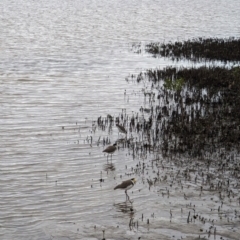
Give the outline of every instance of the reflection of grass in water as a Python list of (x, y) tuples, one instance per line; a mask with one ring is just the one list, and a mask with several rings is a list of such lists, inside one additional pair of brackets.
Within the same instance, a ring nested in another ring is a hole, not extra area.
[(171, 90), (177, 91), (181, 91), (182, 88), (185, 82), (183, 78), (179, 78), (173, 81), (172, 79), (166, 79), (164, 85), (165, 88)]

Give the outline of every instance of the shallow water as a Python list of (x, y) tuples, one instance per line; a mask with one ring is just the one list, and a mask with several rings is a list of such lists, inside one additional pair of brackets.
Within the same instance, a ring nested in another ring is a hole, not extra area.
[[(0, 121), (0, 186), (1, 190), (0, 203), (0, 239), (101, 239), (103, 228), (107, 239), (156, 239), (156, 236), (166, 239), (190, 238), (201, 234), (206, 237), (205, 229), (209, 226), (198, 223), (195, 227), (186, 225), (188, 208), (180, 190), (176, 189), (169, 198), (162, 196), (163, 189), (170, 186), (162, 183), (149, 190), (144, 181), (148, 177), (147, 173), (142, 175), (132, 174), (138, 178), (137, 184), (128, 195), (134, 200), (132, 213), (130, 203), (126, 205), (123, 191), (112, 191), (116, 184), (131, 177), (125, 175), (125, 171), (132, 173), (131, 168), (144, 158), (147, 164), (152, 157), (148, 156), (138, 159), (133, 159), (132, 154), (122, 147), (113, 156), (111, 165), (107, 165), (106, 156), (101, 152), (104, 148), (103, 143), (97, 144), (99, 137), (109, 137), (112, 143), (119, 137), (115, 126), (109, 132), (100, 130), (93, 125), (99, 116), (110, 114), (116, 117), (125, 109), (130, 115), (144, 105), (141, 90), (144, 86), (125, 81), (126, 77), (147, 68), (177, 64), (165, 59), (155, 59), (146, 54), (135, 54), (132, 50), (132, 44), (141, 42), (178, 40), (199, 37), (239, 37), (240, 9), (240, 2), (234, 1), (140, 1), (61, 1), (2, 0), (0, 4), (0, 90), (1, 94), (0, 103), (1, 116)], [(230, 227), (227, 220), (217, 226), (221, 234), (229, 239), (239, 239), (233, 231), (239, 231), (239, 227), (234, 220)], [(203, 200), (207, 203), (203, 210), (204, 215), (209, 215), (210, 194)], [(194, 195), (190, 197), (192, 203), (202, 204), (202, 200)], [(139, 222), (139, 227), (128, 227), (131, 218)], [(197, 186), (191, 186), (186, 195), (198, 190)], [(175, 216), (170, 225), (170, 208)], [(161, 169), (162, 177), (169, 173), (167, 169)], [(115, 167), (115, 172), (105, 169)], [(232, 207), (230, 203), (226, 207), (226, 211)], [(181, 214), (181, 207), (186, 211)], [(201, 227), (205, 232), (198, 232)], [(105, 179), (101, 184), (99, 178)], [(232, 211), (229, 216), (234, 218)], [(150, 219), (149, 226), (146, 219)]]

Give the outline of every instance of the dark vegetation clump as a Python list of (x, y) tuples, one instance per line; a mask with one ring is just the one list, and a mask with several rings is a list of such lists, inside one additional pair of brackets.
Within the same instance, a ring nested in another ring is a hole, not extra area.
[(168, 57), (174, 60), (179, 60), (186, 59), (199, 62), (209, 60), (218, 60), (226, 62), (229, 61), (236, 61), (234, 62), (240, 61), (240, 39), (230, 38), (226, 39), (208, 38), (206, 39), (200, 38), (196, 39), (181, 42), (177, 41), (173, 43), (172, 42), (168, 43), (149, 43), (146, 47), (146, 51), (156, 56)]
[[(136, 78), (139, 83), (142, 80), (149, 80), (152, 84), (152, 91), (156, 90), (157, 96), (156, 104), (152, 104), (152, 114), (149, 119), (155, 124), (151, 124), (153, 139), (156, 146), (158, 145), (165, 154), (186, 154), (192, 157), (203, 157), (209, 154), (212, 154), (220, 149), (224, 149), (231, 151), (239, 147), (240, 133), (240, 67), (233, 67), (229, 69), (221, 67), (214, 67), (186, 68), (178, 69), (173, 67), (169, 67), (164, 69), (149, 70), (144, 73), (140, 73)], [(146, 128), (146, 131), (150, 130)]]
[[(147, 44), (145, 48), (146, 52), (150, 53), (154, 56), (167, 57), (173, 60), (189, 60), (195, 62), (201, 62), (205, 65), (201, 67), (185, 67), (177, 68), (169, 66), (164, 69), (150, 69), (140, 73), (135, 79), (138, 83), (147, 81), (150, 83), (152, 92), (143, 95), (149, 98), (151, 113), (150, 118), (150, 123), (139, 125), (144, 127), (151, 126), (151, 131), (147, 130), (152, 134), (148, 144), (158, 146), (165, 154), (182, 154), (191, 157), (208, 157), (219, 151), (227, 152), (231, 153), (239, 150), (240, 132), (240, 69), (239, 65), (240, 57), (240, 39), (232, 38), (225, 39), (209, 38), (205, 39), (199, 38), (182, 42), (156, 43)], [(141, 52), (139, 44), (134, 46), (137, 53)], [(157, 96), (157, 100), (153, 102), (152, 97), (153, 92)], [(227, 63), (222, 67), (222, 62)]]

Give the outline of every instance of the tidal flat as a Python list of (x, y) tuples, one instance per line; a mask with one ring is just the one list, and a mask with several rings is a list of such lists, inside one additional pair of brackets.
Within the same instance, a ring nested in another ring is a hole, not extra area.
[[(148, 69), (136, 75), (129, 76), (126, 81), (142, 85), (141, 94), (144, 99), (143, 105), (139, 107), (139, 111), (127, 115), (127, 110), (122, 110), (118, 117), (114, 118), (109, 115), (104, 118), (99, 116), (97, 123), (99, 131), (112, 132), (116, 124), (120, 124), (126, 128), (128, 132), (126, 137), (123, 133), (116, 142), (120, 151), (127, 151), (128, 158), (132, 158), (132, 164), (125, 166), (124, 178), (137, 177), (142, 189), (133, 190), (133, 199), (137, 198), (134, 203), (121, 206), (122, 215), (129, 215), (129, 230), (142, 238), (153, 239), (239, 239), (239, 221), (240, 215), (239, 210), (240, 200), (238, 180), (240, 176), (239, 143), (239, 124), (240, 118), (238, 109), (239, 103), (239, 93), (240, 69), (238, 65), (219, 66), (213, 63), (207, 66), (195, 67), (183, 67), (177, 68), (170, 66), (163, 69)], [(233, 48), (237, 41), (233, 39), (233, 47), (230, 40), (218, 39), (206, 39), (201, 42), (227, 42), (228, 46)], [(145, 51), (149, 51), (149, 46), (156, 46), (156, 44), (148, 44)], [(188, 45), (195, 46), (194, 42), (187, 41)], [(145, 208), (139, 208), (143, 199)], [(109, 235), (114, 239), (114, 235), (110, 229)], [(221, 43), (219, 49), (220, 55), (223, 50)], [(200, 61), (211, 61), (207, 59), (201, 57)], [(108, 144), (107, 139), (103, 139), (103, 144)], [(160, 49), (166, 46), (159, 44)], [(207, 53), (211, 55), (211, 47)], [(193, 51), (192, 58), (196, 59)], [(214, 54), (218, 50), (214, 47)], [(235, 47), (236, 53), (240, 50)], [(217, 56), (216, 61), (221, 60)]]

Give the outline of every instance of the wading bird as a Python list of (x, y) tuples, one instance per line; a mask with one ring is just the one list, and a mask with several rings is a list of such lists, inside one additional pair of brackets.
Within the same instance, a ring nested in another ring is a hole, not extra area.
[[(110, 153), (112, 158), (112, 154), (116, 151), (117, 147), (116, 148), (117, 144), (117, 143), (112, 144), (114, 145), (109, 146), (105, 149), (102, 151), (104, 152), (108, 154), (109, 155)], [(108, 155), (107, 158), (108, 160)]]
[(130, 201), (130, 199), (127, 193), (127, 190), (131, 189), (135, 184), (136, 183), (136, 179), (134, 178), (133, 178), (125, 181), (124, 181), (120, 184), (115, 187), (114, 190), (119, 189), (125, 190), (126, 197), (126, 201), (129, 200), (129, 202), (133, 203)]

